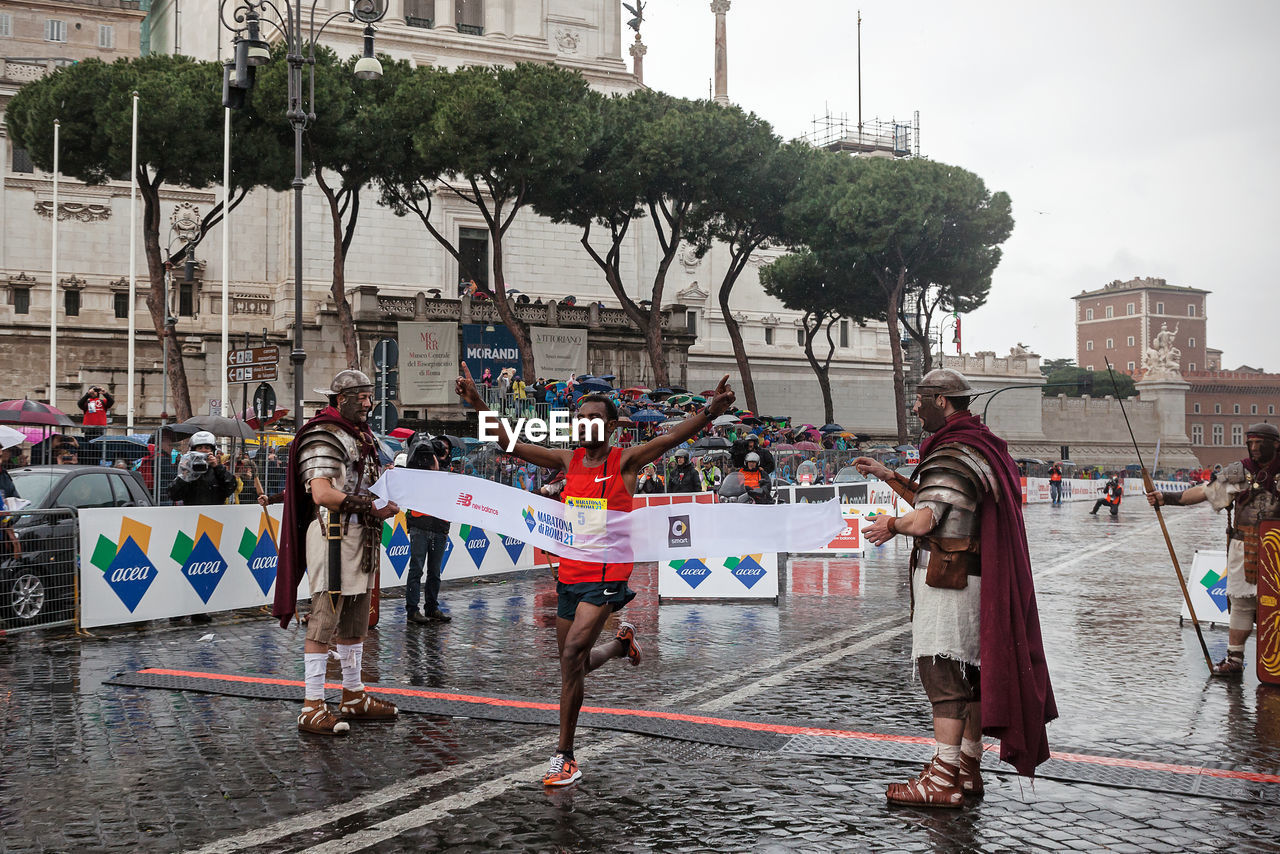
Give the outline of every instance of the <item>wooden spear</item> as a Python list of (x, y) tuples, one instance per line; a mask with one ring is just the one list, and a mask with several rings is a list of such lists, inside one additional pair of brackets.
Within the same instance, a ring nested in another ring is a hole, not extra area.
[[(1216, 672), (1191, 600), (1187, 586), (1159, 504), (1154, 504), (1153, 508), (1157, 516), (1172, 563), (1207, 665), (1211, 675)], [(1104, 360), (1119, 402), (1125, 422), (1139, 462), (1145, 492), (1149, 494), (1155, 492), (1155, 486), (1151, 476), (1142, 461), (1140, 450), (1116, 383), (1114, 373), (1109, 359), (1104, 356)]]

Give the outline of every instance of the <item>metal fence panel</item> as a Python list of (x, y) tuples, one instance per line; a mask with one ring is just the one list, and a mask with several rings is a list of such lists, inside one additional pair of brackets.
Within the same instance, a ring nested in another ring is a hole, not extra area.
[(78, 605), (77, 580), (79, 531), (77, 513), (70, 509), (7, 511), (0, 515), (0, 627), (9, 632), (74, 624)]

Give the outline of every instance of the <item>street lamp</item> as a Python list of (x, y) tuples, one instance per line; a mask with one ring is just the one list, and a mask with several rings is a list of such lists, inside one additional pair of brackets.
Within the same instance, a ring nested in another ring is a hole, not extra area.
[[(314, 75), (316, 46), (326, 26), (338, 18), (364, 23), (362, 57), (355, 66), (355, 75), (361, 79), (376, 79), (382, 76), (381, 64), (373, 54), (374, 24), (387, 14), (387, 0), (352, 0), (349, 10), (335, 12), (317, 23), (317, 8), (324, 15), (320, 0), (312, 0), (308, 8), (305, 0), (220, 0), (220, 24), (232, 34), (233, 60), (227, 63), (224, 106), (242, 106), (244, 93), (252, 87), (255, 68), (270, 61), (270, 48), (260, 33), (263, 24), (271, 26), (285, 43), (288, 68), (288, 104), (286, 115), (294, 131), (295, 152), (294, 201), (294, 339), (290, 357), (294, 378), (294, 415), (295, 431), (303, 425), (303, 370), (306, 356), (303, 346), (303, 320), (302, 249), (303, 133), (316, 117)], [(310, 66), (309, 83), (305, 100), (303, 94), (303, 66)], [(231, 19), (225, 15), (231, 3)]]
[(949, 323), (953, 331), (951, 342), (956, 345), (956, 352), (958, 356), (961, 352), (961, 321), (957, 311), (944, 316), (938, 330), (939, 360), (943, 355), (943, 345)]

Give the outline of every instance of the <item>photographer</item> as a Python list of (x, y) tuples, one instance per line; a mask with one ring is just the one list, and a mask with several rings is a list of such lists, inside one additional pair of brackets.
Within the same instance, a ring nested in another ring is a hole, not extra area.
[[(438, 599), (443, 559), (449, 531), (449, 522), (412, 511), (406, 511), (406, 518), (410, 542), (410, 557), (406, 582), (406, 613), (408, 621), (421, 624), (432, 622), (449, 622), (452, 618), (440, 609)], [(452, 454), (452, 447), (447, 439), (429, 436), (419, 431), (410, 441), (407, 447), (407, 468), (436, 471), (446, 468)], [(425, 586), (422, 582), (424, 561), (426, 565)], [(423, 599), (423, 610), (419, 611), (420, 592)]]
[(114, 397), (100, 386), (93, 386), (77, 401), (77, 406), (83, 413), (83, 424), (86, 447), (84, 457), (85, 464), (97, 464), (102, 454), (102, 448), (91, 446), (92, 441), (104, 434), (108, 412), (114, 405)]
[(172, 500), (188, 506), (203, 506), (224, 504), (234, 492), (236, 487), (234, 476), (223, 464), (216, 450), (216, 440), (212, 433), (200, 430), (191, 437), (189, 451), (180, 458), (178, 465), (178, 475), (169, 486), (169, 493)]

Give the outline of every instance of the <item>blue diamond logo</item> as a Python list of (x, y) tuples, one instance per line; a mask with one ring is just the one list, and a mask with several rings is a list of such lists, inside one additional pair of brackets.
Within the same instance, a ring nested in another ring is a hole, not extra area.
[(388, 558), (394, 569), (398, 578), (403, 577), (405, 569), (410, 558), (410, 541), (403, 526), (396, 526), (385, 548)]
[(275, 581), (277, 573), (278, 555), (274, 541), (264, 531), (260, 536), (256, 545), (249, 559), (249, 570), (261, 589), (264, 595), (268, 594)]
[(765, 576), (765, 569), (750, 556), (744, 556), (735, 568), (730, 573), (748, 589), (750, 589)]
[(130, 536), (123, 544), (104, 575), (105, 580), (129, 611), (133, 612), (157, 576), (158, 571)]
[(706, 567), (700, 559), (687, 559), (689, 560), (671, 562), (671, 566), (676, 570), (676, 574), (692, 588), (695, 589), (711, 574), (711, 570)]
[(1207, 589), (1208, 594), (1217, 607), (1224, 612), (1227, 610), (1228, 602), (1226, 591), (1226, 577), (1225, 575), (1212, 586)]
[(522, 541), (512, 537), (506, 537), (504, 536), (501, 541), (508, 554), (513, 564), (518, 564), (526, 544)]
[(227, 564), (206, 534), (202, 534), (181, 570), (201, 600), (207, 604), (226, 571)]
[(485, 532), (481, 529), (476, 527), (472, 527), (465, 545), (466, 549), (471, 556), (476, 568), (479, 569), (489, 546), (490, 542)]
[(451, 555), (454, 548), (452, 535), (450, 534), (445, 536), (445, 544), (443, 552), (441, 565), (442, 569), (442, 574), (445, 567), (447, 567)]

